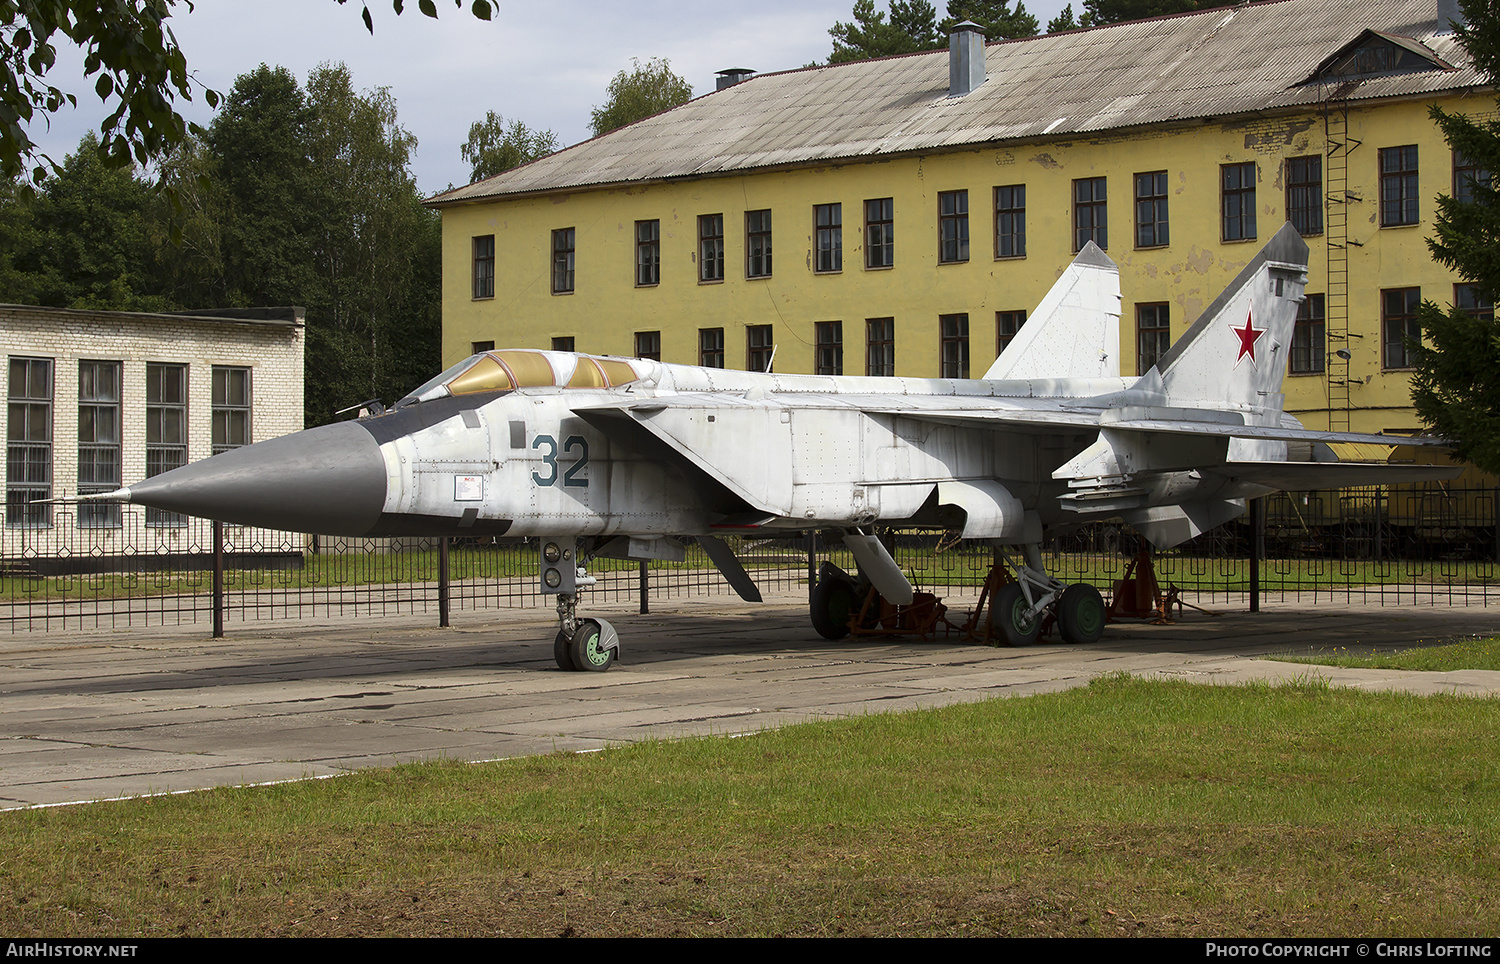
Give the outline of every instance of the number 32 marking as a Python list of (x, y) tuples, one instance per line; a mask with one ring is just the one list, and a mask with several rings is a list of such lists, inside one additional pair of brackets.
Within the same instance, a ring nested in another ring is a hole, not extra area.
[[(567, 438), (563, 443), (562, 450), (565, 455), (572, 453), (576, 448), (582, 451), (563, 475), (563, 487), (588, 487), (589, 483), (588, 479), (575, 477), (588, 465), (588, 444), (583, 437), (575, 435)], [(546, 452), (542, 455), (542, 460), (549, 472), (546, 476), (534, 471), (532, 475), (533, 482), (540, 487), (552, 486), (557, 482), (559, 469), (557, 457), (559, 445), (551, 435), (537, 435), (533, 441), (532, 449), (546, 448)]]

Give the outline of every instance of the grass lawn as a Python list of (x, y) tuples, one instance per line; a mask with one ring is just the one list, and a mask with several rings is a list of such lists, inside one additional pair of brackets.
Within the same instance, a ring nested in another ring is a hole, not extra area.
[(590, 755), (554, 755), (481, 765), (438, 763), (369, 771), (333, 780), (0, 814), (0, 931), (12, 935), (1297, 935), (1493, 935), (1500, 921), (1500, 701), (1332, 690), (1325, 686), (1213, 687), (1113, 678), (1071, 692), (789, 727), (739, 739), (709, 738), (639, 744)]
[(1500, 637), (1488, 637), (1429, 647), (1420, 647), (1366, 655), (1356, 655), (1340, 650), (1321, 650), (1304, 654), (1287, 654), (1270, 657), (1282, 661), (1346, 667), (1409, 670), (1446, 671), (1473, 669), (1478, 670), (1500, 670)]

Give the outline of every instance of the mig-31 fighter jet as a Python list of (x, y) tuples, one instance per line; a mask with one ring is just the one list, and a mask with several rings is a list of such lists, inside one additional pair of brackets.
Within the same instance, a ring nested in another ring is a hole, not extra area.
[(1119, 375), (1119, 269), (1092, 243), (1079, 254), (982, 379), (948, 379), (755, 373), (543, 350), (488, 350), (456, 364), (381, 413), (314, 428), (217, 455), (101, 496), (238, 524), (340, 536), (496, 536), (540, 538), (542, 589), (558, 595), (557, 663), (565, 669), (605, 670), (617, 655), (618, 637), (606, 620), (579, 617), (576, 602), (594, 556), (682, 560), (684, 536), (695, 538), (743, 598), (760, 596), (720, 534), (818, 529), (840, 533), (858, 565), (854, 576), (826, 564), (811, 597), (813, 626), (830, 639), (845, 635), (854, 601), (872, 587), (892, 605), (911, 605), (914, 588), (874, 533), (875, 526), (939, 526), (994, 545), (1020, 547), (1015, 578), (995, 600), (1002, 632), (1012, 643), (1032, 640), (1049, 612), (1069, 643), (1097, 640), (1106, 618), (1101, 594), (1086, 584), (1068, 586), (1045, 573), (1040, 548), (1047, 536), (1102, 517), (1126, 521), (1161, 550), (1242, 514), (1246, 500), (1272, 492), (1415, 481), (1456, 475), (1456, 468), (1338, 462), (1327, 442), (1421, 444), (1427, 440), (1307, 430), (1283, 411), (1281, 387), (1306, 278), (1307, 246), (1286, 224), (1153, 367), (1137, 378)]

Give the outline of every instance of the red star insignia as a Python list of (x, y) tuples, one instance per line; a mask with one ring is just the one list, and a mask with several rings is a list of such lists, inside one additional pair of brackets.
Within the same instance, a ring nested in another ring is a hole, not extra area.
[(1265, 333), (1265, 329), (1254, 328), (1251, 315), (1247, 313), (1245, 327), (1231, 329), (1240, 341), (1239, 350), (1235, 363), (1236, 367), (1243, 358), (1247, 356), (1251, 359), (1252, 365), (1256, 363), (1255, 347), (1258, 339)]

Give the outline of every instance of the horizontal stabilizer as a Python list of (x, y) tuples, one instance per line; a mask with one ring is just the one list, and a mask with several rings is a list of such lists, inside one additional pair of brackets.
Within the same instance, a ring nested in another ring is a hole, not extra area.
[(1463, 472), (1462, 466), (1332, 462), (1270, 462), (1230, 462), (1207, 470), (1215, 474), (1284, 491), (1302, 491), (1373, 485), (1393, 485), (1453, 479)]

